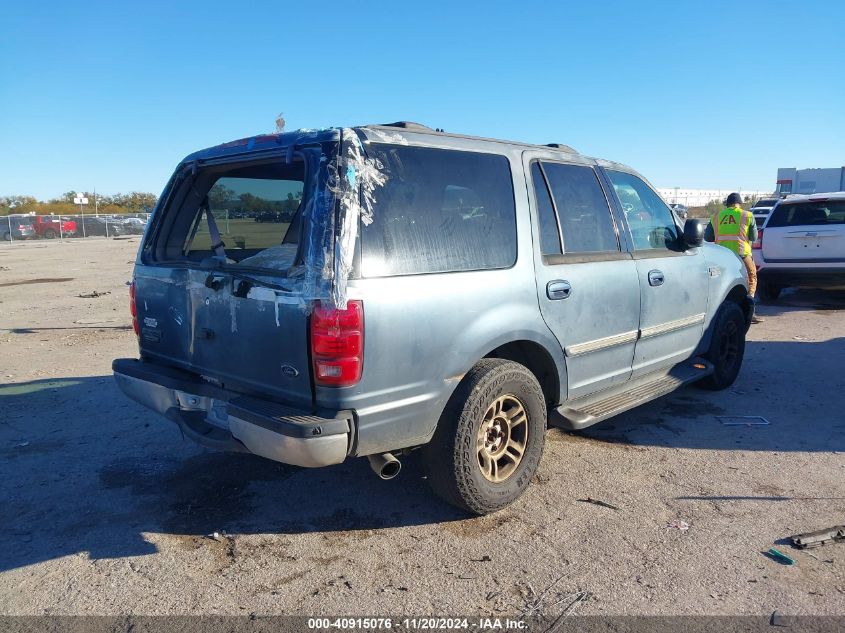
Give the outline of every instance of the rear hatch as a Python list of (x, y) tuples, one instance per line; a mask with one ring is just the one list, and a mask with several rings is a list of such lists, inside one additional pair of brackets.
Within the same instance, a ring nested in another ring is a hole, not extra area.
[(337, 143), (328, 132), (325, 139), (316, 134), (306, 139), (290, 133), (218, 148), (187, 158), (176, 172), (150, 222), (135, 269), (135, 293), (141, 357), (190, 370), (227, 389), (281, 399), (292, 404), (309, 405), (313, 398), (309, 355), (308, 318), (311, 297), (320, 296), (333, 237), (334, 198), (326, 185)]
[(845, 200), (830, 200), (823, 197), (793, 202), (781, 202), (773, 211), (765, 226), (762, 244), (762, 254), (765, 261), (771, 263), (818, 263), (845, 262)]

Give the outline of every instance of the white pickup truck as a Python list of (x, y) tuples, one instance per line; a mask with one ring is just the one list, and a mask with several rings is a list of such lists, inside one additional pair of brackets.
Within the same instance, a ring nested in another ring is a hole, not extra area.
[(769, 215), (754, 246), (754, 258), (758, 268), (759, 294), (762, 299), (775, 302), (784, 288), (798, 286), (821, 287), (845, 286), (845, 192), (792, 196), (779, 202)]

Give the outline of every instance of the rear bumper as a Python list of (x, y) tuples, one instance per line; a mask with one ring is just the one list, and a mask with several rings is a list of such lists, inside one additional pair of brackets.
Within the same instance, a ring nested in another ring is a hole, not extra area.
[(758, 278), (768, 283), (790, 286), (828, 287), (845, 286), (845, 265), (824, 267), (770, 266), (763, 263), (758, 270)]
[(189, 438), (201, 445), (218, 450), (253, 453), (279, 462), (306, 467), (320, 467), (343, 462), (349, 451), (353, 419), (350, 411), (326, 412), (316, 415), (263, 399), (249, 397), (214, 386), (185, 371), (135, 359), (115, 359), (112, 366), (116, 382), (127, 396), (176, 423)]

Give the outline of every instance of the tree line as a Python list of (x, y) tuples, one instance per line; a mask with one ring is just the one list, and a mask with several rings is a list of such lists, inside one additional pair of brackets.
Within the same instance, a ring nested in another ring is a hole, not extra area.
[(79, 213), (79, 205), (74, 204), (73, 200), (78, 195), (88, 198), (88, 204), (84, 209), (86, 213), (94, 213), (95, 209), (100, 213), (113, 214), (151, 212), (157, 201), (157, 196), (151, 193), (141, 192), (131, 192), (127, 194), (104, 195), (96, 194), (96, 206), (94, 194), (89, 192), (67, 192), (56, 198), (41, 202), (32, 196), (20, 195), (0, 196), (0, 215), (19, 214), (27, 214), (34, 213), (38, 215), (71, 215)]
[(302, 191), (289, 192), (284, 200), (269, 200), (248, 192), (239, 194), (224, 185), (216, 184), (208, 191), (208, 199), (211, 209), (216, 211), (225, 209), (250, 214), (265, 212), (285, 213), (291, 215), (297, 210), (302, 198)]

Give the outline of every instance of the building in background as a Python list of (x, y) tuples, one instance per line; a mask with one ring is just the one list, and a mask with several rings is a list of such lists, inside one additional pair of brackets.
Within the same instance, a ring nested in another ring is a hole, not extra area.
[(670, 204), (682, 204), (688, 207), (703, 207), (708, 203), (715, 200), (721, 202), (732, 192), (738, 192), (746, 199), (751, 200), (772, 195), (772, 191), (750, 191), (731, 189), (692, 189), (677, 187), (672, 188), (658, 188), (657, 191), (666, 202)]
[(778, 168), (777, 173), (777, 185), (775, 193), (779, 196), (785, 196), (791, 194), (807, 194), (845, 191), (845, 167), (837, 167), (833, 168), (810, 168), (806, 169), (786, 168)]

